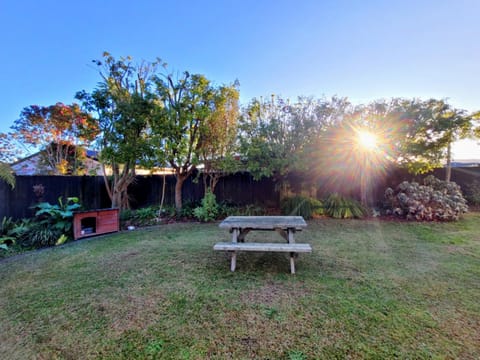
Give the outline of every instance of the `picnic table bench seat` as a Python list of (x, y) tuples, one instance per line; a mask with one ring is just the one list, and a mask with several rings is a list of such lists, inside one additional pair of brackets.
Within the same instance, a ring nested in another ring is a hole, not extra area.
[(214, 245), (214, 250), (221, 251), (249, 251), (272, 252), (282, 252), (307, 253), (312, 251), (311, 245), (302, 243), (292, 243), (294, 244), (286, 243), (242, 243), (224, 242), (220, 242)]

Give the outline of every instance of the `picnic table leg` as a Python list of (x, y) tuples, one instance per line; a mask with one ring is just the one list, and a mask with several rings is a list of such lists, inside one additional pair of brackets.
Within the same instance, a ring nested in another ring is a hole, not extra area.
[[(232, 231), (232, 242), (237, 244), (240, 233), (240, 229), (238, 228), (233, 228)], [(231, 272), (234, 272), (236, 267), (236, 251), (232, 251), (234, 252), (231, 252)]]
[(291, 244), (295, 243), (294, 235), (295, 231), (295, 229), (289, 228), (288, 230), (287, 228), (288, 242), (288, 243), (292, 243)]
[(291, 252), (293, 253), (290, 253), (290, 259), (291, 273), (294, 274), (295, 274), (295, 264), (294, 260), (295, 256), (295, 253)]
[(233, 228), (232, 231), (232, 242), (237, 243), (238, 239), (239, 233), (240, 232), (238, 228)]
[(236, 251), (233, 251), (231, 255), (231, 272), (234, 272), (236, 267)]

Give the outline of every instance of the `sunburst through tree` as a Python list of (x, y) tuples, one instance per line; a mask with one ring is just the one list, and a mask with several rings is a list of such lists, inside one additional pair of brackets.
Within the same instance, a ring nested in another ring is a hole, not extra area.
[(381, 126), (371, 126), (352, 121), (347, 121), (328, 129), (319, 140), (316, 151), (312, 155), (312, 166), (319, 185), (323, 193), (330, 193), (335, 192), (361, 199), (365, 206), (368, 201), (368, 194), (374, 183), (384, 179), (388, 169), (396, 157), (394, 139), (399, 135), (392, 132), (399, 132), (385, 123)]

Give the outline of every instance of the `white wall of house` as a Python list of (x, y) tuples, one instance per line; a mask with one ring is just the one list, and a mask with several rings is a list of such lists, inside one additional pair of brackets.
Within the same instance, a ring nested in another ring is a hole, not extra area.
[(12, 164), (11, 167), (13, 171), (16, 175), (39, 175), (38, 170), (39, 166), (40, 158), (39, 154), (38, 154), (18, 161)]

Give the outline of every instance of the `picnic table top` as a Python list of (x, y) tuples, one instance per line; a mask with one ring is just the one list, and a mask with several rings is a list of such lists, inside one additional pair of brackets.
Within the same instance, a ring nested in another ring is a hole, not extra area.
[(264, 230), (296, 228), (297, 229), (306, 227), (307, 225), (303, 217), (299, 216), (229, 216), (219, 224), (219, 228), (228, 228), (226, 229), (239, 228), (264, 229)]

